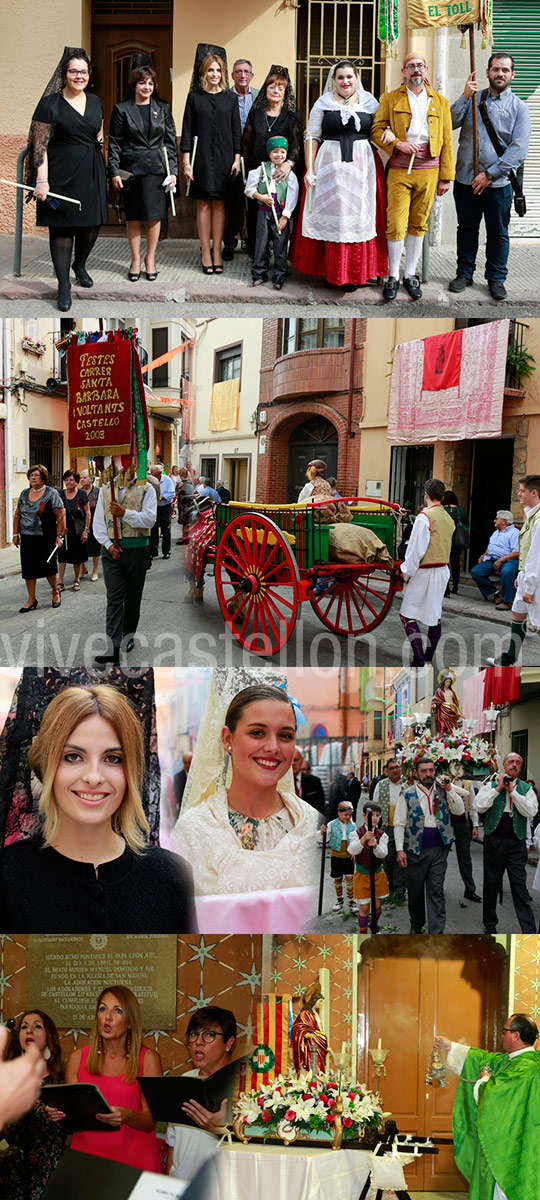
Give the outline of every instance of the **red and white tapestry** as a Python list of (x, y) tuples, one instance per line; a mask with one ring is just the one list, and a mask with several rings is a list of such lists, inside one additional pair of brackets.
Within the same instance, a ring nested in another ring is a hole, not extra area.
[(509, 323), (506, 319), (400, 344), (395, 349), (391, 381), (387, 439), (394, 444), (414, 444), (496, 437), (501, 434)]

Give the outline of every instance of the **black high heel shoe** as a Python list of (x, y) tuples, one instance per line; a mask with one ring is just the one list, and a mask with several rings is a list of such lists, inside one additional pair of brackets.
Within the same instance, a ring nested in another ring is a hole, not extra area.
[(79, 266), (74, 262), (72, 266), (73, 271), (80, 286), (84, 288), (89, 288), (93, 287), (94, 282), (84, 266)]
[(36, 598), (30, 606), (24, 606), (19, 609), (19, 613), (26, 613), (35, 610), (38, 606), (38, 602)]
[(57, 306), (61, 312), (68, 312), (72, 305), (71, 292), (71, 287), (69, 283), (59, 285), (58, 289)]

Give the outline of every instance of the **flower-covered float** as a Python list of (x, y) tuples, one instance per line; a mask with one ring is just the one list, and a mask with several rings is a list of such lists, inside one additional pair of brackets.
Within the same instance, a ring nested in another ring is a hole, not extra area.
[(396, 755), (405, 774), (412, 776), (419, 758), (428, 757), (435, 763), (437, 773), (449, 774), (453, 779), (484, 777), (496, 769), (495, 750), (485, 739), (475, 736), (470, 737), (463, 733), (457, 732), (446, 736), (440, 735), (434, 736), (427, 730), (405, 745)]
[(330, 1074), (319, 1074), (314, 1079), (311, 1072), (296, 1074), (280, 1075), (267, 1084), (262, 1084), (258, 1089), (240, 1094), (235, 1104), (233, 1114), (233, 1129), (238, 1139), (247, 1145), (251, 1137), (278, 1140), (287, 1145), (296, 1142), (331, 1142), (333, 1149), (340, 1149), (342, 1141), (353, 1140), (371, 1145), (379, 1135), (385, 1118), (391, 1114), (383, 1112), (380, 1096), (370, 1091), (362, 1085), (345, 1081), (341, 1072)]

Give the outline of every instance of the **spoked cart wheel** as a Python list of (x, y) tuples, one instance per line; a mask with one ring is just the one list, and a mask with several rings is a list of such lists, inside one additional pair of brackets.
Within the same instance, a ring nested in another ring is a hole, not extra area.
[(255, 654), (270, 656), (279, 652), (292, 636), (298, 616), (299, 606), (300, 579), (297, 564), (285, 535), (271, 519), (259, 513), (241, 513), (233, 518), (222, 533), (216, 553), (215, 568), (216, 591), (222, 614), (230, 631), (242, 647)]
[(315, 582), (309, 598), (314, 611), (325, 626), (334, 632), (344, 636), (366, 634), (379, 625), (389, 610), (396, 585), (392, 568), (386, 569), (379, 563), (347, 566), (332, 564), (328, 573), (322, 570)]

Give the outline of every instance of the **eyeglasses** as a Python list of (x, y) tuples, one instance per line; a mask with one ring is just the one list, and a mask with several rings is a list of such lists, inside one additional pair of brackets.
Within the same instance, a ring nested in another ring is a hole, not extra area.
[(197, 1041), (200, 1037), (204, 1043), (209, 1044), (213, 1043), (218, 1035), (223, 1037), (222, 1032), (209, 1029), (204, 1029), (200, 1030), (192, 1031), (187, 1034), (186, 1040), (188, 1044)]
[(504, 1027), (503, 1026), (502, 1033), (511, 1033), (518, 1032), (510, 1028)]
[(78, 70), (68, 69), (67, 74), (74, 77), (87, 78), (90, 73), (87, 71), (82, 71)]
[(425, 69), (425, 63), (421, 62), (409, 62), (404, 69), (406, 70)]

